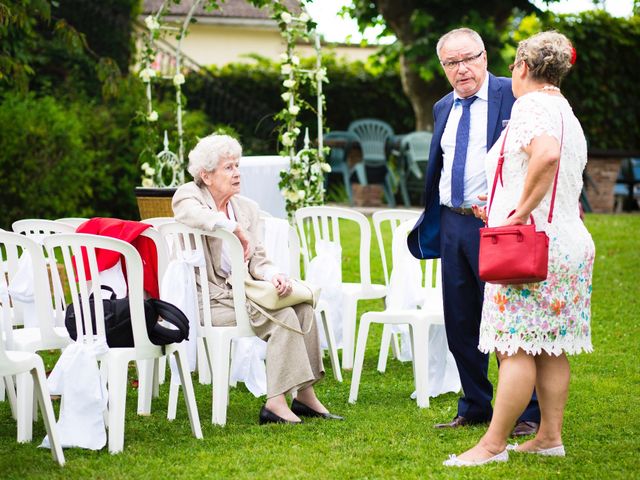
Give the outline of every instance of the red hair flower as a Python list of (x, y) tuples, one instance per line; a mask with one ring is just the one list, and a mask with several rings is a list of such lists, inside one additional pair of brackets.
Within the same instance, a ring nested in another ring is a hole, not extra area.
[(571, 56), (570, 61), (571, 65), (574, 65), (576, 61), (577, 57), (577, 52), (575, 48), (575, 47), (572, 46), (571, 49)]

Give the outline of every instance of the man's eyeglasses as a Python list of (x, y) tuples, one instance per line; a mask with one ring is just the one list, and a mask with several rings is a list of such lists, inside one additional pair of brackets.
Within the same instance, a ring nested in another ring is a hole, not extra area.
[(441, 63), (445, 70), (450, 71), (456, 70), (463, 62), (467, 66), (478, 63), (481, 57), (484, 52), (484, 50), (476, 54), (459, 60), (447, 61)]

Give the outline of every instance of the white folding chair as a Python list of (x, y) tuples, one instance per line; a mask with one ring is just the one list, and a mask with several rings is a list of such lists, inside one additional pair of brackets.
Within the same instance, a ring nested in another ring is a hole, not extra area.
[[(423, 408), (429, 407), (428, 383), (429, 341), (429, 329), (431, 325), (444, 325), (444, 317), (440, 281), (439, 260), (427, 260), (422, 271), (422, 285), (424, 289), (424, 303), (421, 309), (387, 309), (382, 312), (367, 312), (361, 315), (356, 352), (349, 398), (349, 403), (355, 403), (358, 397), (359, 385), (363, 366), (367, 339), (371, 323), (403, 325), (408, 325), (410, 333), (417, 406)], [(406, 223), (395, 230), (395, 235), (402, 234), (407, 235), (412, 225)], [(394, 255), (394, 268), (398, 268), (398, 262)]]
[[(385, 281), (385, 285), (389, 287), (389, 277), (391, 269), (391, 262), (387, 258), (386, 247), (391, 245), (391, 240), (387, 235), (383, 235), (383, 229), (389, 229), (392, 236), (398, 226), (403, 222), (410, 220), (417, 220), (419, 216), (419, 212), (415, 211), (398, 209), (388, 209), (374, 212), (372, 216), (373, 223), (381, 258)], [(393, 355), (398, 358), (399, 348), (397, 335), (393, 335), (391, 325), (384, 324), (377, 369), (382, 373), (386, 370), (386, 365), (390, 343), (391, 343)], [(384, 241), (385, 237), (390, 239), (386, 242)]]
[[(226, 243), (229, 249), (231, 262), (231, 282), (236, 321), (236, 326), (213, 326), (210, 302), (210, 293), (206, 267), (189, 266), (200, 288), (198, 299), (200, 303), (197, 309), (197, 336), (202, 339), (212, 377), (213, 388), (212, 399), (212, 423), (222, 426), (226, 424), (229, 389), (231, 346), (233, 338), (256, 336), (251, 326), (245, 304), (244, 269), (243, 249), (237, 237), (226, 229), (216, 229), (212, 231), (204, 231), (187, 227), (186, 225), (175, 222), (162, 225), (158, 228), (162, 235), (171, 243), (170, 250), (175, 258), (185, 260), (197, 252), (204, 252), (207, 247), (206, 240), (219, 239)], [(175, 416), (175, 405), (177, 392), (172, 386), (170, 390), (168, 418)]]
[[(0, 281), (0, 292), (3, 316), (7, 326), (5, 333), (7, 346), (10, 350), (34, 353), (44, 350), (61, 349), (68, 345), (71, 341), (64, 325), (64, 307), (60, 298), (61, 293), (52, 292), (49, 281), (49, 274), (42, 246), (24, 235), (2, 231), (0, 235), (0, 248), (5, 252), (7, 268)], [(28, 375), (23, 375), (16, 381), (17, 393), (17, 402), (16, 415), (18, 423), (18, 442), (31, 441), (34, 404), (33, 399), (33, 383)], [(26, 303), (18, 301), (17, 294), (10, 286), (19, 281), (19, 275), (25, 283), (31, 282), (33, 300)], [(57, 278), (57, 270), (51, 271), (52, 277)], [(13, 328), (18, 325), (26, 325), (22, 328)], [(56, 298), (55, 304), (51, 298)]]
[[(5, 328), (3, 315), (0, 319), (0, 342), (0, 378), (4, 377), (9, 378), (15, 375), (19, 377), (24, 376), (31, 376), (35, 389), (36, 396), (42, 413), (42, 416), (51, 447), (51, 452), (54, 459), (61, 466), (65, 465), (65, 460), (64, 456), (57, 432), (55, 416), (46, 382), (43, 360), (36, 353), (13, 351), (9, 351), (5, 349), (4, 333), (11, 328)], [(24, 442), (26, 440), (18, 435), (18, 442)]]
[[(343, 381), (341, 369), (334, 334), (330, 311), (325, 301), (320, 300), (315, 309), (315, 320), (321, 324), (327, 341), (329, 356), (334, 374), (334, 378), (339, 382)], [(295, 227), (288, 225), (288, 240), (287, 244), (281, 244), (280, 248), (285, 248), (289, 256), (289, 272), (285, 272), (292, 278), (296, 279), (300, 279), (300, 254), (301, 256), (300, 242)], [(261, 211), (260, 216), (264, 226), (265, 236), (269, 229), (269, 222), (287, 222), (284, 220), (275, 218)], [(269, 243), (265, 237), (264, 242), (268, 257), (271, 258), (272, 253), (269, 249)]]
[[(89, 302), (90, 294), (94, 293), (99, 298), (102, 287), (99, 275), (96, 250), (110, 250), (120, 254), (126, 274), (129, 304), (134, 342), (134, 346), (129, 348), (108, 348), (105, 353), (96, 357), (102, 366), (106, 366), (108, 390), (108, 407), (107, 420), (109, 453), (117, 453), (123, 450), (124, 442), (124, 428), (128, 364), (132, 361), (154, 360), (161, 357), (166, 353), (172, 355), (176, 360), (184, 393), (192, 433), (197, 438), (202, 438), (202, 434), (191, 377), (186, 366), (185, 346), (177, 342), (163, 347), (150, 343), (146, 326), (143, 298), (143, 272), (141, 256), (133, 246), (120, 240), (108, 237), (76, 233), (54, 235), (44, 238), (45, 246), (52, 257), (58, 252), (63, 257), (71, 299), (76, 313), (76, 330), (78, 334), (77, 342), (81, 342), (89, 345), (98, 342), (106, 342), (104, 312), (100, 301), (94, 302), (93, 316)], [(138, 408), (149, 398), (150, 388), (145, 395), (140, 394)], [(87, 259), (88, 271), (85, 267), (83, 259), (83, 252)], [(92, 315), (95, 319), (96, 327), (92, 325)]]
[(385, 298), (386, 292), (386, 286), (371, 283), (370, 265), (371, 230), (367, 218), (357, 211), (338, 207), (319, 206), (301, 208), (294, 213), (301, 243), (305, 276), (308, 271), (310, 261), (318, 252), (311, 248), (320, 240), (334, 242), (340, 244), (340, 221), (347, 221), (356, 223), (360, 234), (359, 255), (360, 282), (343, 282), (341, 287), (343, 292), (343, 342), (342, 367), (346, 369), (351, 369), (353, 365), (357, 310), (357, 301)]

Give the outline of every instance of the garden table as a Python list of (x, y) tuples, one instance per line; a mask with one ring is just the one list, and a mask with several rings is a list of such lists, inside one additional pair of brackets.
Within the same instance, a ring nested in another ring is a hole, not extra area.
[(269, 155), (265, 156), (243, 156), (240, 161), (241, 187), (241, 195), (245, 196), (257, 202), (260, 209), (266, 211), (275, 217), (286, 218), (285, 201), (280, 191), (278, 184), (280, 180), (280, 172), (289, 168), (290, 162), (289, 158), (276, 155)]

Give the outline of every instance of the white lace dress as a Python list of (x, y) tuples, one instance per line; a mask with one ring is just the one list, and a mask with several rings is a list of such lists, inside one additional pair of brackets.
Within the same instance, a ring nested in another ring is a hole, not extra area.
[[(539, 354), (543, 350), (550, 354), (592, 352), (590, 324), (590, 302), (595, 249), (592, 238), (579, 217), (579, 198), (582, 187), (582, 175), (587, 159), (586, 141), (581, 126), (565, 97), (538, 92), (522, 95), (514, 104), (507, 136), (503, 169), (503, 186), (498, 183), (489, 218), (489, 226), (500, 226), (519, 201), (528, 167), (529, 157), (523, 150), (535, 137), (545, 134), (555, 137), (560, 141), (564, 125), (564, 132), (556, 197), (552, 223), (547, 222), (551, 197), (552, 185), (538, 207), (532, 212), (538, 230), (544, 230), (550, 238), (548, 278), (543, 282), (518, 285), (504, 285), (486, 284), (480, 333), (479, 349), (486, 353), (496, 349), (502, 353), (513, 354), (520, 348), (530, 354)], [(487, 185), (492, 186), (498, 158), (505, 131), (486, 156)]]

